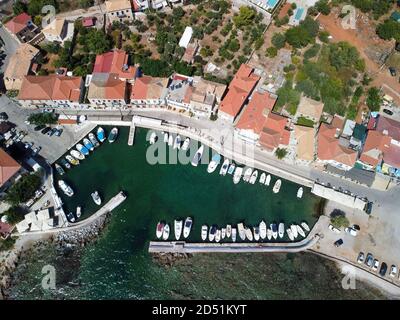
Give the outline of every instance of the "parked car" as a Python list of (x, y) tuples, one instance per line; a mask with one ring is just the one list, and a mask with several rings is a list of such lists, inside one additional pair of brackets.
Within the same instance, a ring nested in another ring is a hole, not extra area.
[(372, 267), (374, 259), (373, 261), (373, 255), (370, 253), (368, 253), (366, 259), (365, 258), (365, 263), (368, 267)]
[(341, 239), (340, 239), (335, 242), (334, 243), (335, 247), (339, 247), (343, 244), (343, 240)]
[(332, 225), (331, 223), (328, 227), (330, 230), (336, 233), (340, 233), (340, 230)]
[(389, 115), (393, 115), (393, 111), (392, 111), (388, 109), (383, 109), (383, 112)]
[(386, 274), (387, 270), (387, 264), (384, 262), (383, 262), (380, 269), (379, 273), (383, 278)]
[(44, 125), (39, 125), (35, 127), (34, 126), (34, 131), (40, 131), (44, 129), (45, 128), (47, 127)]
[(379, 260), (375, 259), (373, 262), (373, 266), (372, 269), (373, 271), (377, 271), (379, 266)]
[(393, 67), (389, 67), (390, 74), (393, 76), (396, 76), (397, 72), (396, 74), (396, 69)]
[(397, 267), (394, 265), (392, 265), (390, 270), (390, 274), (388, 274), (392, 277), (395, 277), (397, 274)]
[(42, 134), (46, 134), (52, 129), (50, 127), (46, 127), (41, 131)]
[(34, 156), (38, 154), (42, 148), (40, 146), (35, 148), (34, 147), (32, 155)]
[(372, 202), (368, 202), (366, 206), (366, 210), (365, 210), (367, 214), (371, 214), (372, 212), (372, 208), (373, 204)]
[(363, 263), (364, 259), (364, 253), (362, 252), (360, 252), (358, 256), (357, 261), (359, 264)]
[(3, 121), (7, 121), (9, 118), (6, 112), (1, 112), (0, 115), (0, 120)]
[(63, 130), (61, 127), (59, 130), (58, 128), (55, 134), (57, 137), (60, 137), (63, 132)]
[(55, 128), (51, 129), (48, 133), (47, 132), (48, 136), (52, 136), (58, 131), (56, 130), (58, 129)]
[(357, 231), (360, 231), (360, 226), (356, 224), (354, 224), (350, 227)]
[(354, 229), (350, 227), (346, 227), (348, 228), (345, 228), (345, 232), (350, 234), (351, 235), (355, 237), (356, 235), (357, 237), (357, 231)]

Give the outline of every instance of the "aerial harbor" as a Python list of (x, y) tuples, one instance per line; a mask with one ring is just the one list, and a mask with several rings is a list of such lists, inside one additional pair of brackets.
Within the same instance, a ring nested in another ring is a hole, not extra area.
[[(1, 2), (0, 49), (0, 263), (0, 298), (7, 300), (182, 300), (400, 299), (400, 196), (400, 86), (398, 71), (400, 67), (400, 12), (397, 1), (371, 1), (369, 7), (358, 1), (296, 0), (141, 0), (70, 1), (20, 0)], [(47, 18), (42, 8), (52, 7)]]

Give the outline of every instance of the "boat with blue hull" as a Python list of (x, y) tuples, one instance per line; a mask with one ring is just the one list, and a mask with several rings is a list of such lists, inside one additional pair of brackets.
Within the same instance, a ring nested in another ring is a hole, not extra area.
[(100, 145), (99, 141), (98, 141), (93, 133), (89, 133), (88, 137), (93, 146), (96, 148)]
[(116, 141), (118, 134), (118, 128), (114, 127), (111, 131), (108, 137), (109, 144), (110, 143), (112, 143)]
[(76, 149), (85, 156), (89, 155), (89, 151), (86, 147), (79, 143), (76, 145)]
[(106, 139), (106, 135), (104, 129), (101, 127), (99, 127), (97, 131), (97, 138), (100, 142), (104, 142)]
[(84, 138), (83, 141), (84, 146), (89, 150), (92, 151), (94, 150), (94, 146), (88, 138)]

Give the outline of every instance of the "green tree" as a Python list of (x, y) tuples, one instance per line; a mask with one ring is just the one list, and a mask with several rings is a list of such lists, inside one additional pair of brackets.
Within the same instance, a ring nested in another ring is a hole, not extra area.
[(287, 154), (287, 150), (283, 148), (277, 148), (275, 152), (275, 156), (279, 159), (281, 160), (281, 159), (285, 158)]
[(32, 114), (28, 117), (28, 121), (29, 121), (35, 125), (47, 125), (56, 124), (58, 119), (58, 118), (54, 113), (50, 113), (46, 112), (44, 113), (36, 113)]
[(280, 33), (274, 33), (271, 40), (272, 44), (278, 49), (280, 49), (284, 47), (286, 42), (286, 38), (284, 34)]
[(22, 13), (27, 11), (27, 7), (26, 3), (25, 3), (20, 0), (15, 1), (15, 2), (13, 6), (13, 11), (14, 15), (18, 15)]
[(242, 6), (239, 10), (239, 14), (233, 17), (233, 21), (236, 27), (240, 29), (241, 29), (246, 26), (248, 26), (252, 24), (256, 16), (257, 12), (253, 8), (246, 6)]
[(382, 23), (379, 24), (376, 29), (376, 32), (379, 37), (385, 40), (389, 40), (394, 39), (397, 41), (400, 41), (400, 23), (391, 19), (387, 19)]
[(278, 52), (277, 48), (272, 46), (273, 47), (269, 47), (266, 51), (266, 56), (271, 57), (269, 58), (273, 58), (276, 57)]
[(38, 190), (41, 184), (41, 177), (37, 174), (24, 174), (15, 184), (11, 186), (7, 193), (5, 197), (5, 201), (15, 206), (25, 202), (32, 198), (37, 190)]
[(380, 109), (380, 107), (383, 101), (382, 97), (378, 88), (374, 87), (371, 87), (367, 92), (367, 94), (366, 103), (370, 110), (371, 111), (379, 111)]
[(350, 224), (345, 214), (346, 213), (340, 210), (336, 209), (335, 210), (334, 209), (330, 215), (332, 225), (337, 228), (348, 227)]
[(331, 11), (330, 4), (329, 6), (328, 0), (320, 0), (315, 4), (315, 8), (316, 10), (324, 15), (329, 15)]

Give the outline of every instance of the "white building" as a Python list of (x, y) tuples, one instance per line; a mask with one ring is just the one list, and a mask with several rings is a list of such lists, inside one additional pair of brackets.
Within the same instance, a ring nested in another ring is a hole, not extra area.
[(192, 38), (193, 34), (193, 29), (191, 27), (187, 26), (179, 42), (179, 46), (185, 48), (186, 50)]

